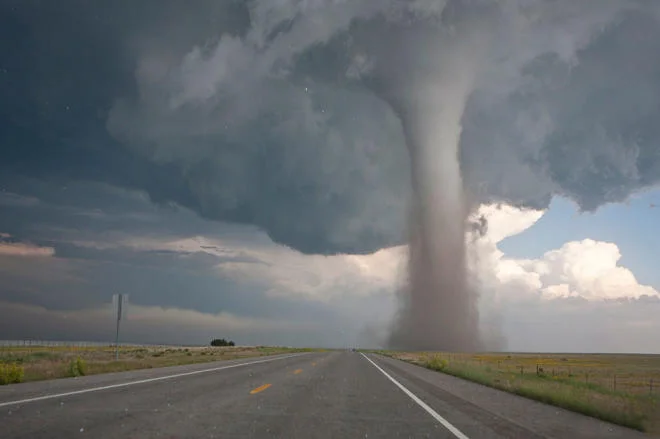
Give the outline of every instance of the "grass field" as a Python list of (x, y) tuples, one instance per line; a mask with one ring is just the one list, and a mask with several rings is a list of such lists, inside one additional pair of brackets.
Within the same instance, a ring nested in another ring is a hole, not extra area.
[(49, 347), (31, 346), (29, 347), (4, 347), (0, 349), (0, 384), (5, 384), (113, 372), (207, 362), (264, 356), (284, 353), (305, 351), (305, 349), (273, 347), (213, 347), (147, 348), (120, 347), (119, 360), (115, 360), (115, 351), (113, 347)]
[(383, 354), (452, 375), (516, 394), (656, 435), (660, 434), (660, 355), (566, 354), (534, 354), (496, 353), (480, 354), (422, 353), (379, 351)]

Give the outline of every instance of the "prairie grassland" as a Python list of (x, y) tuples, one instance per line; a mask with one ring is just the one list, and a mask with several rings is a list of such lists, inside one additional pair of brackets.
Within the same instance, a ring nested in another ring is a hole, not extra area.
[(387, 351), (383, 354), (452, 375), (607, 421), (654, 434), (660, 434), (660, 355), (582, 354), (531, 354), (497, 353), (466, 354), (425, 352), (421, 353)]
[(284, 353), (305, 351), (305, 349), (274, 347), (153, 347), (120, 347), (119, 360), (115, 360), (115, 347), (77, 347), (61, 346), (53, 347), (31, 346), (29, 347), (4, 347), (0, 349), (0, 384), (9, 384), (17, 382), (42, 380), (85, 375), (197, 363), (255, 357)]

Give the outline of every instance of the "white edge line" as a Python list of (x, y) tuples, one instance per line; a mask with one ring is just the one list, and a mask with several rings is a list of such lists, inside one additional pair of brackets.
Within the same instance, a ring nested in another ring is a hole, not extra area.
[(127, 382), (109, 385), (78, 390), (56, 394), (47, 395), (5, 402), (0, 403), (0, 407), (18, 405), (45, 400), (71, 396), (87, 393), (119, 388), (176, 378), (210, 372), (262, 363), (284, 359), (307, 354), (305, 353), (289, 355), (282, 357), (269, 358), (245, 363), (241, 363), (182, 373)]
[(423, 401), (404, 386), (401, 384), (386, 372), (373, 361), (363, 353), (360, 354), (367, 360), (409, 397), (420, 406), (455, 436), (459, 439), (469, 439), (466, 435), (444, 418)]

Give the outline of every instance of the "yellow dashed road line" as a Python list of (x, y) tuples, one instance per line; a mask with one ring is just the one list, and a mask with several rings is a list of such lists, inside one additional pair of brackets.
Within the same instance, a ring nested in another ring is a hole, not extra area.
[(302, 369), (297, 369), (292, 373), (297, 374), (298, 374), (302, 372)]
[(265, 384), (263, 385), (258, 387), (254, 389), (249, 393), (251, 394), (255, 394), (263, 391), (271, 387), (271, 384)]

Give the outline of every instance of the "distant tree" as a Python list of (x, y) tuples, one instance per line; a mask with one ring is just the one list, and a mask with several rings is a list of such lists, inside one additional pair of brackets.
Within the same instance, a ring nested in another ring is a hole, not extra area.
[(227, 341), (226, 339), (222, 338), (220, 339), (213, 339), (210, 344), (212, 345), (210, 346), (235, 346), (235, 343), (232, 341), (231, 340)]

